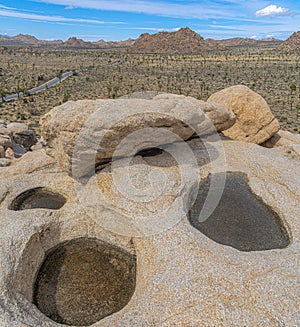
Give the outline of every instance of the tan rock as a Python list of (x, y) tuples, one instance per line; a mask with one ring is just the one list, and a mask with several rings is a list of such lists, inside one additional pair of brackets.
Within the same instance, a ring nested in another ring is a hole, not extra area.
[(30, 150), (33, 151), (35, 151), (43, 149), (45, 146), (45, 144), (41, 141), (39, 140), (37, 143), (32, 146), (31, 146)]
[(234, 125), (236, 121), (235, 115), (232, 111), (217, 103), (211, 102), (207, 102), (190, 97), (186, 97), (182, 95), (168, 94), (159, 94), (152, 99), (170, 99), (174, 98), (181, 99), (186, 99), (192, 103), (197, 107), (198, 106), (213, 123), (217, 131), (220, 132), (228, 129)]
[(8, 135), (0, 135), (0, 146), (1, 146), (5, 148), (12, 147), (13, 143), (11, 137)]
[(7, 135), (11, 136), (12, 134), (11, 130), (7, 129), (6, 126), (2, 125), (2, 127), (0, 124), (0, 135)]
[(104, 100), (68, 102), (52, 110), (41, 119), (42, 134), (47, 146), (48, 153), (54, 157), (65, 171), (71, 172), (71, 161), (77, 176), (83, 176), (96, 166), (110, 161), (112, 157), (124, 157), (132, 155), (141, 150), (181, 140), (187, 140), (196, 133), (201, 136), (216, 132), (215, 123), (218, 129), (227, 128), (233, 124), (234, 120), (233, 114), (218, 105), (210, 104), (188, 97), (172, 95), (159, 95), (151, 100), (135, 99)]
[(218, 132), (223, 131), (231, 127), (235, 122), (235, 116), (233, 112), (222, 106), (216, 103), (208, 103), (204, 101), (196, 99), (192, 97), (187, 97), (183, 95), (178, 95), (169, 93), (165, 93), (154, 91), (145, 91), (141, 92), (135, 92), (129, 95), (124, 96), (120, 98), (139, 99), (149, 99), (147, 100), (156, 99), (187, 99), (200, 108), (207, 116), (213, 123), (215, 127)]
[(14, 122), (9, 124), (8, 123), (7, 127), (11, 132), (16, 134), (17, 133), (21, 133), (28, 130), (28, 126), (26, 125), (27, 124)]
[(233, 86), (220, 91), (212, 95), (208, 100), (208, 102), (216, 102), (233, 111), (236, 116), (236, 122), (229, 130), (224, 131), (224, 135), (236, 140), (253, 143), (260, 144), (271, 138), (275, 133), (279, 131), (280, 127), (279, 123), (275, 118), (265, 100), (261, 96), (245, 86), (241, 85)]
[(6, 157), (10, 159), (14, 159), (14, 152), (12, 148), (7, 148), (5, 153), (5, 157)]

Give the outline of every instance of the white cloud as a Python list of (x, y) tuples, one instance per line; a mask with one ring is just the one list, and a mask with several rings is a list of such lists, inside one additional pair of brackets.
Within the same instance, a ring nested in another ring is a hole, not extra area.
[[(171, 2), (162, 0), (153, 1), (147, 0), (84, 0), (86, 1), (78, 0), (31, 0), (37, 2), (47, 3), (64, 6), (68, 8), (72, 7), (114, 11), (137, 13), (142, 13), (152, 15), (157, 15), (180, 18), (200, 18), (202, 19), (210, 17), (221, 17), (225, 16), (230, 17), (235, 16), (237, 13), (236, 9), (227, 7), (225, 8), (215, 4), (213, 0), (207, 0), (204, 5), (198, 2), (200, 1), (194, 2), (186, 1), (174, 2), (176, 1)], [(236, 0), (234, 3), (241, 2)]]
[(108, 22), (97, 20), (88, 19), (80, 18), (70, 18), (59, 16), (42, 15), (33, 13), (26, 13), (15, 10), (11, 10), (11, 8), (5, 9), (1, 6), (0, 9), (0, 16), (4, 17), (8, 17), (24, 19), (39, 21), (50, 22), (60, 22), (79, 23), (100, 24), (125, 24), (122, 22)]
[(275, 5), (272, 4), (262, 9), (255, 12), (255, 16), (259, 17), (274, 16), (288, 16), (292, 14), (292, 12), (290, 9), (282, 7)]

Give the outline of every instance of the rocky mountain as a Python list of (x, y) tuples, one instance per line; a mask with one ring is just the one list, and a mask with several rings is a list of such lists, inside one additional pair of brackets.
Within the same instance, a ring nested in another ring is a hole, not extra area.
[(296, 31), (298, 32), (295, 32), (285, 41), (277, 48), (280, 50), (284, 50), (288, 51), (293, 50), (300, 49), (300, 31)]
[(277, 45), (281, 43), (282, 43), (282, 41), (278, 39), (272, 38), (266, 38), (259, 40), (254, 39), (250, 38), (242, 38), (238, 37), (236, 38), (232, 38), (219, 41), (220, 43), (226, 47), (263, 47), (273, 45)]
[(100, 40), (95, 42), (95, 44), (101, 48), (126, 48), (133, 45), (135, 41), (134, 39), (130, 38), (129, 39), (121, 41), (115, 42), (117, 41), (108, 41)]
[(0, 45), (3, 46), (29, 46), (27, 45), (33, 46), (37, 46), (41, 44), (42, 42), (46, 42), (44, 41), (40, 41), (33, 36), (29, 35), (19, 34), (13, 37), (4, 36), (0, 36)]
[(84, 40), (76, 38), (77, 37), (71, 37), (65, 42), (63, 42), (61, 46), (65, 48), (92, 48), (95, 46), (91, 43), (93, 42), (85, 42)]
[(95, 42), (87, 42), (81, 39), (74, 37), (70, 37), (67, 41), (57, 40), (49, 41), (43, 40), (39, 40), (33, 36), (29, 35), (20, 34), (12, 37), (4, 36), (0, 36), (0, 46), (7, 47), (34, 47), (57, 48), (80, 49), (99, 49), (120, 48), (129, 47), (134, 43), (134, 39), (129, 39), (124, 41), (116, 42), (100, 40)]
[(204, 38), (191, 29), (187, 28), (182, 28), (175, 32), (161, 32), (151, 35), (147, 33), (142, 34), (128, 50), (129, 52), (136, 53), (170, 53), (172, 54), (197, 53), (208, 50), (225, 50), (225, 47), (217, 41), (210, 39), (204, 40)]
[(219, 40), (215, 40), (211, 38), (208, 38), (204, 40), (204, 48), (203, 46), (204, 51), (217, 50), (226, 50), (226, 46), (223, 45)]
[(19, 34), (13, 37), (12, 38), (12, 39), (14, 42), (29, 45), (34, 45), (32, 46), (44, 44), (46, 41), (39, 40), (35, 37), (31, 35), (25, 34)]
[(49, 41), (43, 40), (39, 40), (35, 37), (27, 34), (19, 34), (17, 35), (12, 37), (4, 36), (0, 36), (0, 46), (17, 47), (29, 47), (27, 46), (36, 47), (57, 46), (61, 45), (64, 42), (60, 40)]

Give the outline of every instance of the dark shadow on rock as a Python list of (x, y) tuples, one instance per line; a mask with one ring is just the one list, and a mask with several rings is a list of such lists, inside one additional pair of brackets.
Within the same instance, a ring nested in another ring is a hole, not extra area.
[(19, 195), (14, 199), (9, 207), (10, 210), (19, 211), (19, 210), (32, 209), (40, 208), (49, 209), (60, 209), (66, 202), (65, 197), (60, 194), (51, 191), (45, 188), (40, 187), (31, 189), (24, 192)]
[[(215, 210), (205, 222), (199, 222), (199, 216), (209, 190), (211, 180), (210, 176), (200, 182), (199, 189), (196, 200), (188, 215), (191, 225), (208, 237), (220, 244), (227, 245), (242, 251), (258, 251), (274, 249), (281, 249), (287, 247), (290, 241), (288, 233), (283, 224), (281, 219), (276, 212), (251, 191), (246, 174), (237, 172), (227, 172), (225, 186), (221, 199)], [(218, 178), (222, 178), (221, 173), (213, 176)]]
[[(197, 137), (193, 137), (186, 141), (176, 142), (169, 144), (163, 144), (156, 147), (146, 148), (137, 152), (132, 158), (130, 165), (135, 165), (136, 163), (133, 157), (142, 157), (145, 164), (155, 167), (172, 167), (179, 166), (180, 163), (185, 164), (190, 161), (193, 165), (197, 165), (198, 168), (214, 161), (219, 158), (219, 153), (218, 149), (214, 144), (210, 142), (206, 142), (201, 139)], [(96, 173), (99, 173), (105, 169), (105, 172), (111, 172), (111, 167), (112, 159), (109, 159), (101, 164), (96, 166)], [(190, 148), (190, 154), (192, 158), (185, 157), (184, 161), (178, 162), (178, 158), (182, 157), (181, 149), (182, 146)], [(114, 157), (113, 161), (121, 160), (127, 157)]]
[(136, 259), (134, 255), (130, 254), (119, 248), (95, 239), (87, 238), (79, 238), (59, 245), (49, 251), (39, 271), (36, 281), (34, 291), (34, 304), (47, 316), (56, 322), (68, 325), (83, 326), (88, 326), (122, 309), (130, 300), (134, 292), (136, 279)]

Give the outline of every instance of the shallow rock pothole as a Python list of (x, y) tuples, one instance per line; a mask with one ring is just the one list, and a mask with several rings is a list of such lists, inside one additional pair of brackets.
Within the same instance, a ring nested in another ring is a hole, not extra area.
[(91, 325), (99, 320), (120, 310), (129, 302), (134, 292), (136, 277), (136, 260), (135, 256), (121, 249), (104, 242), (89, 238), (81, 238), (63, 243), (49, 251), (38, 273), (34, 289), (33, 303), (47, 316), (56, 322), (68, 325), (83, 326)]
[[(290, 243), (288, 233), (283, 224), (281, 219), (276, 212), (251, 191), (246, 174), (238, 172), (226, 172), (226, 178), (225, 187), (219, 203), (214, 211), (206, 221), (202, 222), (199, 221), (199, 216), (207, 196), (211, 182), (211, 177), (209, 176), (200, 183), (196, 200), (189, 213), (189, 220), (191, 225), (208, 237), (220, 244), (227, 245), (242, 251), (256, 251), (285, 248)], [(216, 178), (222, 178), (221, 172), (213, 176)]]
[(58, 193), (53, 192), (45, 188), (39, 187), (28, 190), (24, 192), (19, 195), (14, 199), (9, 207), (9, 209), (17, 211), (20, 210), (40, 208), (49, 209), (60, 209), (66, 202), (66, 198), (62, 195)]

